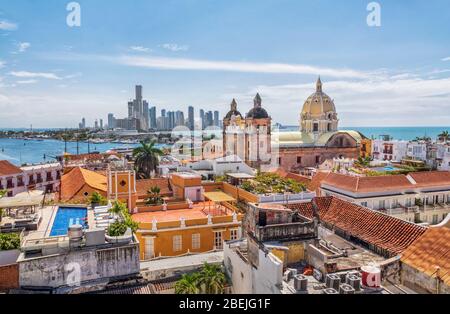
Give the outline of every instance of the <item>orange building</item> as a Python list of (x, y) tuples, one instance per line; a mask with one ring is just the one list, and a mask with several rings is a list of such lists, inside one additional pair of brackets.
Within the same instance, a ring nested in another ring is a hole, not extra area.
[(115, 170), (110, 168), (108, 171), (108, 199), (113, 200), (118, 200), (124, 203), (126, 203), (128, 208), (132, 212), (136, 209), (137, 199), (136, 180), (136, 176), (135, 171), (131, 170)]
[(96, 172), (77, 167), (63, 175), (61, 179), (61, 183), (60, 200), (66, 202), (73, 202), (78, 203), (83, 202), (87, 202), (88, 199), (95, 191), (105, 197), (107, 196), (107, 177)]
[(208, 202), (202, 202), (191, 206), (193, 208), (176, 209), (170, 210), (158, 210), (151, 212), (143, 212), (132, 215), (133, 220), (139, 223), (139, 229), (136, 234), (140, 244), (140, 255), (142, 260), (148, 260), (157, 257), (164, 257), (177, 256), (189, 253), (199, 253), (222, 249), (223, 245), (223, 241), (239, 239), (242, 233), (241, 226), (242, 215), (235, 212), (233, 206), (227, 203), (219, 205)]

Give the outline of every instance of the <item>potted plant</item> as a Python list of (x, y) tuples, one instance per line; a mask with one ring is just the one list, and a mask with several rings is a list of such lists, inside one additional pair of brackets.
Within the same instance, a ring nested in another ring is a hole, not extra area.
[(106, 199), (99, 193), (98, 192), (94, 192), (91, 196), (89, 200), (91, 204), (92, 208), (94, 208), (101, 205), (106, 205), (107, 203)]
[(161, 189), (157, 186), (155, 186), (148, 190), (148, 197), (146, 200), (146, 204), (149, 205), (155, 206), (163, 204), (164, 201), (160, 194)]
[(133, 220), (126, 205), (123, 203), (116, 200), (110, 210), (110, 213), (114, 214), (117, 218), (115, 222), (110, 225), (107, 230), (106, 238), (107, 242), (114, 243), (129, 243), (133, 239), (133, 234), (138, 228), (138, 223)]

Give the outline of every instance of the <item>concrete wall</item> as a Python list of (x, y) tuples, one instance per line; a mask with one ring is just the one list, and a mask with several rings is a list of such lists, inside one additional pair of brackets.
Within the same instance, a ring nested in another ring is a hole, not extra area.
[(252, 280), (252, 268), (251, 264), (245, 261), (233, 250), (228, 246), (231, 244), (224, 244), (224, 260), (225, 270), (227, 274), (231, 280), (233, 294), (249, 294), (253, 293)]
[(280, 294), (281, 292), (283, 269), (283, 263), (276, 256), (271, 253), (267, 254), (261, 250), (259, 250), (259, 264), (258, 268), (252, 268), (253, 277), (252, 275), (253, 283), (253, 293), (260, 294)]
[[(401, 282), (406, 286), (418, 292), (423, 293), (437, 293), (437, 282), (436, 278), (428, 276), (424, 273), (417, 270), (401, 262)], [(441, 281), (440, 284), (440, 294), (450, 294), (450, 287)]]
[(84, 285), (94, 281), (107, 281), (113, 278), (117, 278), (131, 275), (139, 273), (140, 268), (139, 259), (139, 248), (138, 243), (125, 246), (100, 248), (95, 246), (91, 249), (73, 250), (66, 253), (35, 258), (24, 259), (22, 254), (19, 258), (19, 283), (21, 287), (59, 288), (66, 287), (75, 274), (73, 268), (65, 269), (69, 266), (79, 266), (81, 285)]

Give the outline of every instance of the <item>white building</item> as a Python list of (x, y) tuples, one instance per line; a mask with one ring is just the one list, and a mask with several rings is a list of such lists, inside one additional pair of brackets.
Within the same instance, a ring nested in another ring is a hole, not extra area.
[(443, 171), (450, 171), (450, 143), (439, 143), (435, 146), (437, 146), (437, 166), (438, 170)]
[(407, 157), (408, 145), (408, 141), (392, 140), (376, 139), (372, 141), (372, 156), (374, 160), (379, 161), (401, 162), (403, 158)]
[(0, 190), (6, 190), (8, 196), (12, 197), (19, 193), (31, 190), (40, 190), (48, 192), (55, 192), (59, 190), (62, 167), (60, 163), (54, 163), (25, 166), (20, 168), (4, 160), (0, 162)]
[(413, 160), (426, 161), (427, 161), (427, 148), (428, 144), (424, 141), (416, 142), (417, 141), (412, 141), (407, 144), (407, 157), (408, 157)]
[(179, 167), (178, 171), (190, 171), (195, 172), (205, 177), (218, 176), (222, 176), (228, 173), (244, 173), (250, 175), (256, 175), (256, 170), (247, 165), (239, 156), (235, 155), (231, 155), (210, 160), (207, 159), (188, 163), (180, 167)]
[(231, 241), (224, 243), (224, 260), (225, 270), (232, 283), (232, 294), (281, 294), (283, 282), (283, 262), (273, 254), (269, 252), (265, 252), (257, 246), (250, 248), (247, 238), (242, 240)]
[(321, 183), (320, 192), (321, 196), (334, 196), (344, 200), (412, 222), (421, 223), (437, 224), (444, 220), (450, 212), (450, 172), (442, 171), (434, 171), (430, 172), (417, 172), (406, 175), (376, 176), (378, 177), (357, 177), (334, 173), (330, 173)]

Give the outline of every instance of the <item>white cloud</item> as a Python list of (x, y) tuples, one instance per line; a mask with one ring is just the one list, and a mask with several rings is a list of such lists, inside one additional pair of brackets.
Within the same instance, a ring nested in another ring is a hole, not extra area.
[(22, 42), (18, 43), (18, 48), (19, 52), (23, 53), (24, 52), (30, 47), (31, 47), (31, 44), (28, 42)]
[(363, 78), (368, 77), (369, 73), (348, 69), (342, 69), (326, 68), (307, 65), (297, 64), (267, 63), (238, 62), (230, 61), (217, 61), (173, 58), (159, 57), (146, 57), (124, 56), (117, 59), (119, 63), (126, 65), (138, 67), (149, 68), (173, 70), (189, 70), (212, 71), (249, 72), (247, 73), (276, 73), (299, 74), (311, 74), (315, 75), (319, 74), (330, 77), (355, 78)]
[(32, 79), (28, 80), (22, 80), (15, 82), (18, 84), (33, 84), (38, 82), (38, 80)]
[(5, 66), (5, 62), (1, 60), (0, 61), (0, 68), (3, 68)]
[(450, 61), (450, 55), (449, 57), (444, 58), (441, 60), (445, 62), (446, 61)]
[(3, 20), (1, 20), (0, 23), (0, 30), (5, 30), (9, 31), (16, 30), (18, 28), (17, 24), (13, 23)]
[(131, 50), (138, 52), (150, 52), (151, 50), (151, 49), (146, 47), (140, 46), (131, 46), (130, 49)]
[(60, 80), (63, 79), (53, 73), (32, 72), (24, 71), (14, 71), (9, 73), (10, 75), (21, 78), (42, 78), (56, 80)]
[[(341, 126), (364, 126), (441, 125), (447, 125), (450, 118), (450, 78), (440, 79), (419, 79), (394, 79), (350, 81), (344, 80), (329, 81), (323, 80), (323, 86), (324, 92), (334, 99)], [(256, 86), (240, 93), (231, 93), (222, 95), (223, 102), (227, 102), (234, 98), (238, 99), (238, 108), (241, 112), (245, 112), (251, 108), (251, 101), (257, 91), (261, 94), (264, 107), (272, 117), (273, 121), (288, 125), (298, 125), (299, 116), (304, 102), (308, 96), (314, 92), (315, 87), (313, 82), (306, 84), (264, 85)]]
[(185, 51), (189, 50), (189, 46), (185, 45), (180, 45), (172, 43), (166, 43), (159, 46), (161, 47), (168, 50), (175, 52), (181, 51)]

